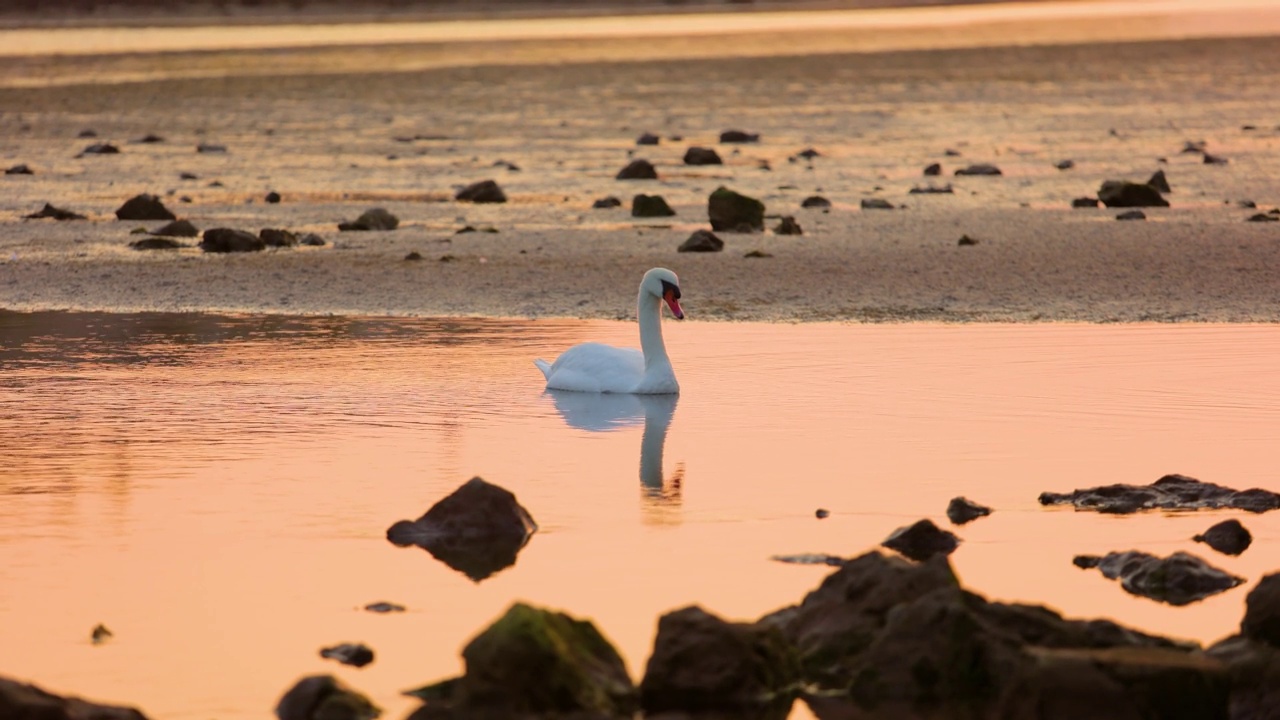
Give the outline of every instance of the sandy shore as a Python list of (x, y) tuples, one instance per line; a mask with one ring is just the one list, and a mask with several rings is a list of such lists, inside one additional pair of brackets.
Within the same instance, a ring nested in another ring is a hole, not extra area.
[[(691, 319), (802, 321), (1280, 321), (1280, 222), (1245, 222), (1280, 203), (1279, 39), (1232, 39), (872, 53), (790, 54), (759, 58), (563, 62), (582, 45), (563, 42), (407, 46), (70, 58), (6, 58), (0, 67), (0, 165), (28, 164), (36, 174), (0, 176), (0, 306), (7, 309), (156, 310), (339, 314), (628, 317), (638, 276), (650, 266), (668, 266), (681, 275)], [(243, 255), (129, 250), (130, 230), (161, 224), (116, 221), (112, 213), (126, 198), (150, 191), (202, 229), (283, 227), (324, 236), (328, 246)], [(795, 215), (804, 236), (724, 233), (724, 253), (676, 253), (678, 244), (706, 222), (706, 196), (721, 184), (765, 201), (769, 215)], [(1145, 180), (1157, 168), (1169, 175), (1171, 207), (1147, 209), (1147, 221), (1116, 222), (1116, 209), (1070, 209), (1072, 198), (1094, 195), (1103, 179)], [(379, 205), (402, 219), (392, 233), (338, 233), (336, 223)], [(511, 200), (501, 206), (453, 202), (455, 188), (486, 177), (498, 180)], [(659, 221), (630, 218), (629, 198), (640, 192), (665, 196), (679, 214)], [(633, 155), (654, 161), (661, 180), (625, 182), (612, 177)], [(46, 201), (88, 215), (85, 221), (23, 220)], [(680, 160), (690, 145), (716, 148), (725, 165), (690, 167)], [(762, 134), (760, 144), (719, 145), (719, 131), (738, 127)], [(956, 177), (952, 171), (978, 161), (999, 165), (1001, 177)], [(1186, 141), (1202, 141), (1228, 164), (1205, 164), (1201, 154), (1180, 152)], [(114, 141), (120, 155), (76, 157), (86, 145)], [(800, 200), (816, 193), (834, 202), (829, 212), (800, 208)], [(911, 187), (952, 184), (954, 194), (911, 195)], [(623, 209), (592, 210), (594, 198), (622, 197)], [(634, 146), (642, 130), (664, 136), (657, 147)], [(863, 210), (861, 199), (889, 199), (895, 210)], [(822, 153), (812, 163), (792, 160), (806, 146)], [(199, 142), (222, 144), (227, 153), (196, 153)], [(920, 175), (932, 161), (943, 164), (942, 178)], [(159, 144), (132, 143), (149, 132), (164, 136)], [(279, 205), (262, 202), (269, 189), (283, 194)], [(521, 57), (520, 65), (500, 64), (504, 52)], [(453, 67), (430, 66), (442, 56), (460, 61)], [(498, 232), (455, 233), (466, 225)], [(144, 80), (117, 83), (125, 70)]]

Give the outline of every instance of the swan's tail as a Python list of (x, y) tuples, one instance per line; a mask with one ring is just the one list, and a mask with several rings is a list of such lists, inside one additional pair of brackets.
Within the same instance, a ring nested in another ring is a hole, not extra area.
[(532, 362), (544, 373), (544, 378), (549, 379), (551, 371), (551, 364), (541, 359), (536, 359)]

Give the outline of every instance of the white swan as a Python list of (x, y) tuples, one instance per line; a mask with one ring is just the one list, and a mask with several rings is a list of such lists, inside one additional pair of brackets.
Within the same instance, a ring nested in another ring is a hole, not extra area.
[(534, 362), (547, 379), (546, 389), (604, 393), (657, 394), (674, 394), (680, 391), (661, 333), (661, 306), (664, 301), (676, 319), (683, 319), (683, 312), (678, 301), (681, 294), (676, 274), (664, 268), (654, 268), (645, 273), (639, 288), (637, 307), (641, 349), (613, 347), (599, 343), (583, 343), (570, 348), (551, 363), (537, 358)]

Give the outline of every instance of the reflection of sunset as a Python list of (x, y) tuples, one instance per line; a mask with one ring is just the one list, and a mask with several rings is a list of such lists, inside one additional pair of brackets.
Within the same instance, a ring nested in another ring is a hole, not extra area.
[[(1113, 482), (1147, 483), (1171, 471), (1237, 487), (1275, 487), (1274, 439), (1280, 428), (1280, 378), (1272, 371), (1279, 336), (1267, 326), (903, 326), (667, 324), (667, 344), (684, 388), (664, 439), (662, 488), (641, 485), (643, 422), (600, 433), (572, 427), (545, 396), (533, 358), (582, 340), (635, 343), (629, 323), (380, 321), (331, 328), (320, 318), (261, 328), (226, 319), (183, 335), (138, 326), (120, 336), (95, 328), (18, 343), (42, 351), (19, 354), (7, 335), (0, 356), (0, 421), (6, 429), (6, 466), (0, 473), (0, 646), (24, 650), (0, 657), (0, 672), (97, 699), (137, 702), (153, 717), (255, 719), (302, 673), (336, 672), (398, 717), (413, 704), (397, 692), (458, 672), (460, 646), (518, 598), (593, 619), (640, 676), (660, 613), (695, 602), (727, 618), (750, 619), (801, 599), (830, 569), (769, 562), (771, 555), (810, 552), (856, 555), (873, 547), (894, 529), (927, 515), (941, 524), (948, 499), (960, 493), (995, 508), (994, 514), (957, 530), (964, 541), (952, 560), (968, 587), (993, 599), (1042, 602), (1075, 617), (1108, 616), (1141, 629), (1209, 642), (1234, 630), (1249, 586), (1272, 567), (1280, 514), (1188, 513), (1111, 517), (1039, 507), (1037, 494)], [(541, 527), (512, 566), (478, 585), (420, 552), (398, 551), (383, 538), (391, 522), (419, 514), (474, 474), (512, 490)], [(1127, 596), (1116, 583), (1070, 565), (1073, 554), (1134, 548), (1164, 555), (1185, 549), (1250, 580), (1246, 586), (1184, 609)], [(1219, 556), (1188, 539), (1223, 517), (1238, 516), (1255, 535), (1255, 546), (1238, 559)], [(378, 661), (358, 672), (319, 659), (320, 646), (358, 640), (376, 649)], [(377, 599), (403, 603), (410, 612), (382, 617), (358, 609)], [(116, 635), (96, 648), (87, 636), (100, 621)]]

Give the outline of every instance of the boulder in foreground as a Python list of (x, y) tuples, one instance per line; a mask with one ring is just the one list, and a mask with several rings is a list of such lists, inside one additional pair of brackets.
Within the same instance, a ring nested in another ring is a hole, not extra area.
[(1072, 505), (1077, 510), (1087, 510), (1113, 514), (1125, 514), (1154, 509), (1166, 510), (1237, 509), (1260, 513), (1280, 508), (1280, 494), (1257, 488), (1240, 491), (1177, 474), (1170, 474), (1162, 477), (1150, 485), (1142, 486), (1120, 484), (1075, 490), (1069, 493), (1042, 492), (1038, 501), (1043, 505)]
[(537, 529), (537, 525), (526, 509), (522, 507), (511, 492), (475, 477), (438, 502), (416, 521), (401, 520), (387, 530), (387, 540), (400, 547), (413, 545), (424, 548), (434, 557), (478, 582), (515, 563), (517, 555)]
[(0, 677), (0, 718), (7, 720), (146, 720), (146, 716), (136, 709), (119, 706), (101, 705), (77, 698), (54, 695), (34, 685), (22, 683), (11, 679)]
[(316, 675), (302, 678), (281, 698), (275, 710), (277, 720), (373, 720), (381, 715), (381, 710), (362, 694), (346, 686), (331, 675)]

